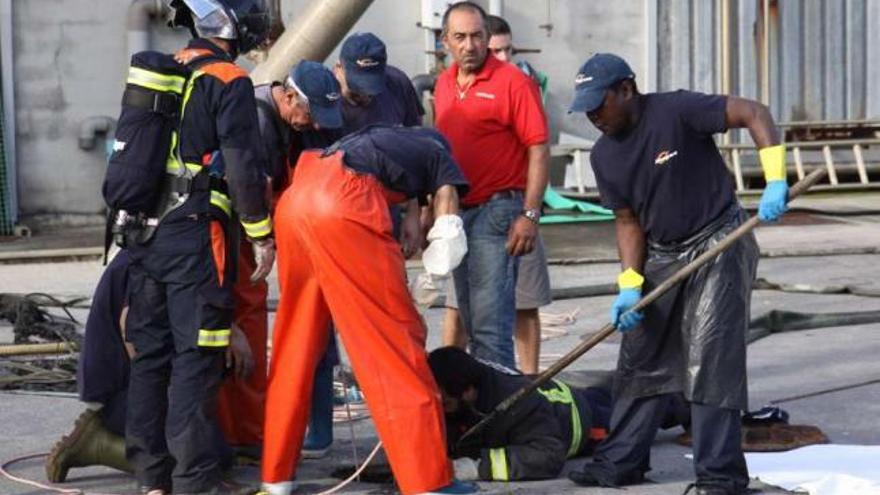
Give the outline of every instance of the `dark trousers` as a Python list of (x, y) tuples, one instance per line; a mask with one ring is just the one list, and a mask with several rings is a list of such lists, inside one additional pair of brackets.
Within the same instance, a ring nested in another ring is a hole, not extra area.
[[(611, 429), (608, 437), (597, 448), (593, 461), (584, 468), (615, 485), (641, 482), (645, 472), (650, 471), (650, 448), (657, 432), (675, 405), (676, 394), (664, 394), (632, 400), (619, 400), (615, 402), (611, 418)], [(740, 411), (693, 403), (691, 407), (691, 424), (693, 440), (694, 468), (698, 484), (720, 485), (732, 493), (739, 493), (745, 489), (749, 480), (746, 464), (741, 448), (741, 428)]]
[(128, 387), (122, 389), (102, 402), (102, 406), (100, 413), (103, 425), (111, 432), (119, 436), (125, 436)]
[(155, 488), (172, 489), (176, 492), (198, 492), (211, 490), (219, 481), (219, 456), (216, 446), (219, 430), (215, 421), (216, 395), (222, 375), (224, 347), (208, 348), (196, 346), (199, 332), (205, 321), (204, 295), (199, 283), (188, 283), (183, 280), (160, 282), (136, 263), (132, 268), (130, 287), (130, 307), (127, 322), (127, 340), (135, 346), (136, 355), (131, 364), (126, 431), (127, 454), (140, 485)]

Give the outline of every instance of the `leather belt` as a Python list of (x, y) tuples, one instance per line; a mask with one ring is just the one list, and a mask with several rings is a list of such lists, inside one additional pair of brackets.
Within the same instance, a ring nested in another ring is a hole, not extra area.
[(462, 205), (460, 209), (465, 210), (482, 207), (491, 202), (496, 200), (509, 199), (522, 199), (524, 194), (521, 190), (509, 189), (507, 190), (497, 191), (482, 203), (474, 205)]

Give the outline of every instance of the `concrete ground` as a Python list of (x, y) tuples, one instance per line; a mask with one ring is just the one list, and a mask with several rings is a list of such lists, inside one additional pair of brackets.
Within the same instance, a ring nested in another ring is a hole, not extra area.
[[(751, 409), (756, 409), (772, 401), (817, 393), (809, 398), (793, 399), (779, 404), (790, 413), (792, 423), (818, 425), (835, 444), (880, 444), (880, 383), (848, 389), (844, 388), (880, 377), (880, 323), (774, 334), (750, 345), (748, 359)], [(880, 265), (877, 254), (805, 256), (810, 251), (865, 253), (880, 246), (880, 216), (853, 216), (838, 218), (810, 215), (792, 219), (780, 226), (761, 227), (757, 233), (763, 252), (773, 255), (796, 249), (799, 256), (762, 258), (758, 275), (778, 284), (849, 285), (873, 289), (880, 288)], [(67, 432), (84, 406), (69, 395), (2, 392), (0, 396), (0, 463), (28, 454), (46, 452), (61, 435)], [(90, 295), (102, 268), (97, 260), (51, 263), (31, 262), (0, 265), (0, 292), (46, 292), (62, 296)], [(612, 296), (559, 300), (542, 310), (545, 321), (558, 320), (560, 316), (573, 316), (573, 323), (547, 328), (552, 336), (543, 343), (542, 364), (546, 366), (577, 344), (582, 336), (603, 326)], [(301, 493), (315, 493), (336, 483), (330, 474), (337, 467), (353, 464), (353, 442), (361, 461), (377, 441), (370, 422), (364, 419), (353, 424), (338, 423), (331, 458), (319, 461), (304, 461), (298, 476), (305, 483)], [(659, 433), (654, 448), (649, 483), (627, 488), (626, 493), (637, 495), (679, 494), (693, 478), (690, 461), (684, 456), (691, 451), (674, 443), (678, 429)], [(774, 309), (819, 313), (880, 310), (880, 298), (848, 295), (823, 295), (759, 290), (753, 293), (753, 318)], [(551, 258), (592, 258), (599, 261), (615, 257), (610, 223), (544, 228)], [(104, 468), (74, 469), (63, 488), (80, 488), (91, 494), (134, 494), (133, 479)], [(568, 287), (612, 282), (618, 269), (615, 263), (551, 265), (552, 286)], [(550, 493), (619, 494), (618, 490), (578, 488), (565, 479), (525, 483), (480, 483), (483, 493)], [(606, 372), (614, 368), (620, 338), (614, 335), (574, 363), (570, 369), (592, 373)], [(8, 468), (14, 475), (45, 482), (41, 458), (19, 462)], [(47, 491), (12, 482), (0, 476), (0, 494), (43, 494)], [(430, 309), (426, 316), (430, 330), (429, 349), (438, 346), (442, 309)], [(391, 486), (361, 483), (349, 486), (341, 492), (367, 494), (394, 493)], [(256, 480), (256, 468), (239, 468), (235, 474), (242, 480)], [(12, 342), (10, 328), (0, 323), (0, 343)], [(877, 206), (877, 196), (858, 204)], [(273, 277), (270, 297), (277, 297), (277, 286)], [(76, 310), (76, 317), (84, 317), (87, 310)], [(581, 461), (570, 461), (567, 470), (577, 466)], [(779, 493), (773, 488), (763, 487), (766, 493)]]

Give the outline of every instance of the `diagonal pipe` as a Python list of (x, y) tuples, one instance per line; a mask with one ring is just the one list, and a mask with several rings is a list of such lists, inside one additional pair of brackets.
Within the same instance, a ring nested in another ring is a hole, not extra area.
[(268, 58), (251, 71), (251, 77), (255, 85), (268, 83), (282, 80), (292, 66), (301, 60), (310, 60), (323, 62), (371, 4), (373, 0), (315, 0), (290, 24), (268, 52)]

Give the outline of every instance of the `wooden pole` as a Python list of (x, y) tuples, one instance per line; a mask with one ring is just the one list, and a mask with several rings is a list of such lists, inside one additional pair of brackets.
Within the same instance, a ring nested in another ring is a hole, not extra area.
[[(613, 323), (608, 323), (590, 337), (579, 344), (547, 369), (536, 377), (534, 381), (515, 392), (496, 406), (494, 410), (460, 437), (459, 442), (478, 432), (500, 415), (507, 411), (522, 398), (536, 390), (557, 375), (585, 353), (614, 333), (615, 329)], [(718, 243), (674, 274), (642, 298), (628, 311), (640, 311), (722, 252), (756, 227), (759, 223), (758, 217), (754, 216), (741, 225)], [(789, 202), (800, 195), (824, 177), (826, 169), (818, 168), (789, 189)]]

